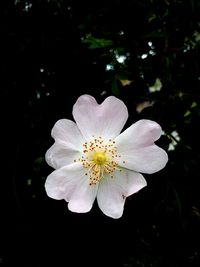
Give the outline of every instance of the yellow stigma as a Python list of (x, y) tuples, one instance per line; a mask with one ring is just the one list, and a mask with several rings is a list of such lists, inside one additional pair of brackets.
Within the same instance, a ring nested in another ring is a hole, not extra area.
[(105, 152), (95, 152), (92, 157), (93, 158), (93, 162), (98, 165), (103, 165), (105, 164), (107, 160), (107, 156), (106, 156)]

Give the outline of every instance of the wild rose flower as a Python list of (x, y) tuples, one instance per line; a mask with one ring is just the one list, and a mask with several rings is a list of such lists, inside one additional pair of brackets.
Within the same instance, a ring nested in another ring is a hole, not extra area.
[(47, 178), (45, 185), (46, 191), (49, 197), (59, 200), (63, 199), (67, 201), (69, 210), (80, 213), (88, 212), (92, 207), (96, 197), (98, 205), (104, 214), (113, 218), (118, 218), (122, 216), (126, 197), (135, 193), (147, 185), (146, 181), (141, 173), (151, 174), (163, 169), (168, 160), (167, 152), (153, 143), (161, 137), (161, 126), (152, 120), (139, 120), (120, 134), (120, 133), (128, 118), (128, 112), (125, 104), (120, 100), (113, 96), (106, 98), (104, 102), (99, 105), (93, 97), (89, 95), (82, 95), (78, 99), (73, 108), (73, 115), (75, 122), (66, 119), (62, 119), (56, 122), (52, 130), (52, 136), (55, 140), (55, 142), (46, 153), (46, 162), (55, 169)]

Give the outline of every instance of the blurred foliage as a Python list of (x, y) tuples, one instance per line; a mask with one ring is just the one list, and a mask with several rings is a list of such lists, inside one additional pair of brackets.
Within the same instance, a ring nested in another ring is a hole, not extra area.
[[(3, 145), (2, 152), (5, 162), (3, 166), (7, 173), (2, 179), (3, 225), (1, 229), (7, 233), (0, 256), (2, 264), (13, 261), (21, 266), (43, 266), (53, 262), (62, 267), (62, 262), (76, 261), (73, 251), (78, 253), (83, 263), (94, 267), (92, 259), (101, 255), (98, 261), (101, 266), (136, 266), (170, 267), (199, 266), (200, 256), (200, 179), (199, 170), (200, 154), (199, 143), (200, 131), (199, 126), (200, 116), (200, 0), (129, 0), (97, 1), (39, 0), (0, 1), (0, 76), (3, 135)], [(57, 119), (64, 118), (72, 119), (72, 107), (78, 96), (85, 93), (92, 94), (99, 102), (109, 95), (115, 95), (124, 101), (128, 108), (130, 114), (127, 126), (141, 118), (151, 119), (160, 123), (163, 129), (163, 135), (157, 143), (169, 153), (169, 163), (165, 169), (151, 176), (144, 175), (148, 182), (148, 187), (127, 199), (124, 215), (120, 220), (114, 221), (104, 216), (95, 206), (89, 214), (72, 214), (67, 210), (66, 203), (49, 199), (44, 190), (44, 183), (47, 176), (52, 170), (45, 162), (44, 155), (53, 142), (50, 136), (50, 131)], [(90, 255), (88, 255), (86, 243), (89, 244)], [(70, 228), (74, 236), (69, 237)]]
[(110, 40), (102, 39), (93, 38), (95, 37), (91, 36), (91, 34), (88, 34), (84, 39), (83, 37), (82, 43), (85, 43), (89, 45), (88, 47), (91, 49), (99, 48), (103, 48), (109, 46), (110, 46), (114, 43)]

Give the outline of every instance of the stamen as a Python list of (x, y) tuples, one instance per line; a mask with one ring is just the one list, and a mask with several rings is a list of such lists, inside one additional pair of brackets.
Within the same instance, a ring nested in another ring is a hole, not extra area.
[(92, 140), (83, 144), (82, 155), (78, 160), (74, 160), (74, 163), (78, 161), (82, 163), (83, 167), (87, 169), (85, 173), (85, 175), (89, 177), (89, 184), (90, 186), (95, 185), (102, 179), (104, 178), (104, 174), (105, 174), (111, 178), (114, 178), (114, 174), (113, 176), (114, 171), (118, 170), (122, 171), (118, 168), (116, 161), (115, 163), (115, 158), (117, 158), (121, 156), (117, 154), (117, 149), (115, 145), (115, 141), (111, 139), (108, 140), (110, 141), (105, 142), (101, 136), (97, 137), (93, 136)]

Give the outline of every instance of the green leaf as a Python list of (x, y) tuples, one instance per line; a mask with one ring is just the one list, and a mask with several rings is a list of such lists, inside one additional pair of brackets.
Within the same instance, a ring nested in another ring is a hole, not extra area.
[(113, 42), (111, 40), (105, 39), (104, 38), (100, 39), (93, 37), (90, 33), (89, 36), (88, 34), (84, 40), (82, 40), (82, 43), (84, 43), (88, 44), (90, 49), (104, 48), (105, 47), (113, 45)]
[(120, 94), (120, 85), (118, 79), (114, 78), (112, 84), (112, 93), (117, 96), (121, 95)]

